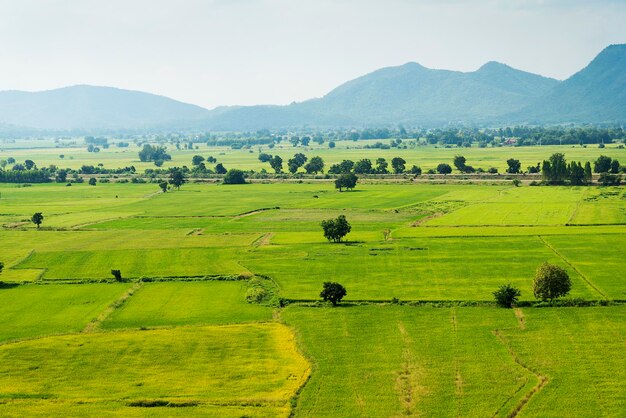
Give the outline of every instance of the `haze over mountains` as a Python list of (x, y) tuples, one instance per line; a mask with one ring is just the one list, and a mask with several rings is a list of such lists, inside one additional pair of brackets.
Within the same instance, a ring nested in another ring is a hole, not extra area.
[(608, 46), (586, 67), (563, 82), (515, 69), (497, 62), (490, 62), (473, 72), (464, 72), (429, 69), (413, 62), (401, 66), (384, 68), (345, 83), (321, 98), (284, 106), (266, 106), (226, 107), (209, 110), (161, 96), (107, 87), (77, 86), (41, 92), (0, 91), (0, 131), (32, 129), (58, 131), (104, 132), (116, 130), (168, 130), (175, 129), (252, 130), (261, 128), (378, 126), (403, 124), (409, 126), (438, 126), (450, 124), (487, 125), (507, 124), (582, 123), (626, 123), (626, 44)]

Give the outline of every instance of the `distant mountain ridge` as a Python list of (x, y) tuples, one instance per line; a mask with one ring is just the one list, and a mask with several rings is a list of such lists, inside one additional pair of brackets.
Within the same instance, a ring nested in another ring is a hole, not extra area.
[(211, 110), (152, 94), (113, 88), (81, 85), (34, 93), (14, 91), (0, 92), (0, 126), (11, 132), (21, 129), (102, 131), (111, 130), (253, 130), (265, 128), (342, 127), (385, 126), (403, 124), (409, 126), (440, 126), (450, 124), (485, 125), (581, 123), (626, 123), (626, 44), (608, 46), (586, 67), (566, 80), (560, 81), (515, 69), (507, 65), (491, 61), (472, 72), (430, 69), (414, 62), (394, 67), (386, 67), (344, 83), (320, 98), (284, 106), (273, 105), (222, 107)]
[(83, 85), (78, 85), (57, 89), (38, 92), (8, 91), (0, 92), (0, 123), (31, 128), (50, 130), (131, 129), (151, 128), (156, 126), (180, 123), (184, 125), (190, 121), (207, 118), (209, 111), (201, 107), (177, 101), (166, 97), (135, 91), (114, 88)]

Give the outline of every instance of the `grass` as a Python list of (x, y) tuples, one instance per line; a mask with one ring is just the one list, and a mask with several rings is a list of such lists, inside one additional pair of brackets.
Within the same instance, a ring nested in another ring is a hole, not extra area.
[[(283, 314), (284, 319), (299, 330), (299, 340), (314, 363), (314, 373), (299, 398), (296, 410), (297, 416), (391, 416), (408, 415), (433, 416), (506, 416), (521, 408), (524, 416), (618, 416), (626, 407), (626, 397), (621, 383), (626, 376), (620, 364), (626, 333), (623, 308), (597, 308), (525, 309), (520, 314), (523, 318), (523, 326), (512, 310), (489, 308), (452, 308), (448, 309), (362, 306), (333, 309), (290, 307)], [(547, 384), (523, 403), (542, 378), (547, 378)]]
[(91, 284), (89, 285), (26, 285), (10, 288), (0, 289), (0, 342), (60, 333), (77, 332), (81, 330), (93, 319), (110, 304), (123, 294), (130, 285), (126, 284)]
[(272, 317), (272, 309), (261, 305), (246, 303), (245, 296), (247, 282), (213, 281), (209, 282), (177, 282), (147, 283), (122, 307), (114, 312), (103, 324), (103, 328), (107, 329), (200, 324), (222, 324), (261, 321), (270, 321)]
[[(47, 399), (53, 404), (60, 402), (70, 405), (86, 402), (121, 401), (128, 403), (158, 400), (177, 403), (223, 405), (226, 412), (230, 406), (259, 405), (265, 415), (288, 415), (290, 399), (308, 376), (309, 367), (305, 359), (297, 352), (291, 331), (281, 324), (251, 324), (231, 326), (182, 328), (145, 331), (129, 331), (50, 337), (0, 346), (0, 397), (6, 400), (31, 398), (35, 400)], [(11, 409), (11, 404), (0, 405), (0, 411), (4, 408)]]
[[(347, 287), (347, 301), (373, 300), (489, 302), (496, 287), (509, 282), (522, 290), (522, 301), (534, 301), (531, 285), (536, 267), (546, 260), (567, 269), (573, 281), (571, 298), (626, 300), (626, 286), (622, 278), (626, 204), (622, 188), (418, 184), (407, 181), (395, 183), (360, 183), (354, 192), (335, 192), (330, 182), (255, 184), (240, 186), (185, 184), (180, 191), (158, 193), (157, 184), (131, 184), (0, 186), (0, 261), (5, 263), (0, 294), (0, 416), (106, 415), (215, 416), (506, 416), (518, 411), (527, 416), (618, 416), (626, 409), (621, 362), (625, 338), (624, 307), (503, 310), (485, 307), (441, 308), (385, 304), (331, 308), (296, 304), (280, 310), (245, 302), (246, 281), (184, 281), (209, 275), (267, 275), (276, 283), (279, 296), (289, 299), (318, 300), (323, 281), (338, 281)], [(402, 153), (409, 163), (427, 167), (460, 151), (455, 149), (373, 150), (352, 149), (353, 143), (341, 143), (333, 153), (315, 149), (330, 160)], [(501, 165), (512, 153), (526, 165), (555, 147), (462, 150), (471, 165)], [(203, 149), (196, 151), (175, 151), (173, 164), (187, 163), (193, 153), (212, 153), (228, 166), (260, 167), (254, 152)], [(344, 214), (353, 226), (345, 244), (329, 244), (322, 236), (320, 221)], [(124, 278), (168, 277), (168, 282), (71, 284), (78, 281), (112, 279), (110, 269), (120, 269)], [(135, 152), (110, 149), (88, 158), (105, 158), (106, 164), (131, 163)], [(622, 150), (566, 148), (566, 156), (621, 155)], [(294, 330), (299, 347), (313, 363), (310, 381), (298, 395), (310, 367), (294, 346)], [(39, 210), (46, 216), (40, 231), (27, 221)], [(33, 160), (48, 153), (51, 159), (65, 150), (37, 150)], [(280, 146), (272, 152), (286, 156), (297, 150)], [(85, 163), (77, 153), (71, 163)], [(15, 287), (7, 283), (36, 282)], [(149, 409), (130, 405), (158, 405)], [(187, 404), (176, 409), (165, 404)]]

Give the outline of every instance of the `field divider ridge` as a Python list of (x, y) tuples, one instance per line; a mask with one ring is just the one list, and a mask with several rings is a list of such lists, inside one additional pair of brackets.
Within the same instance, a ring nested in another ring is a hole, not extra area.
[(128, 289), (117, 299), (113, 302), (103, 311), (95, 318), (87, 324), (81, 333), (90, 333), (96, 331), (101, 326), (102, 322), (108, 318), (115, 310), (123, 306), (129, 298), (143, 286), (144, 282), (142, 281), (137, 281)]
[[(536, 395), (549, 381), (548, 377), (531, 368), (522, 361), (512, 348), (506, 339), (498, 329), (491, 331), (497, 339), (504, 345), (515, 363), (519, 365), (522, 369), (535, 376), (538, 382), (530, 391), (525, 394), (513, 409), (507, 416), (510, 418), (516, 417), (528, 403), (534, 395)], [(494, 415), (494, 416), (498, 415), (506, 404), (506, 402)], [(523, 387), (517, 390), (507, 402), (513, 398)]]

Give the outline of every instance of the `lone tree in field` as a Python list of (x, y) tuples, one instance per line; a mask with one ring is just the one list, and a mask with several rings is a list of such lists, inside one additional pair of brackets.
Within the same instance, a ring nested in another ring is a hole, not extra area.
[(31, 220), (31, 221), (37, 226), (38, 230), (44, 218), (43, 214), (41, 212), (37, 212), (32, 215)]
[(512, 308), (513, 304), (517, 303), (518, 299), (521, 295), (521, 291), (518, 289), (513, 287), (509, 284), (505, 285), (502, 285), (497, 291), (493, 292), (494, 297), (497, 305), (504, 308)]
[(343, 187), (349, 190), (353, 189), (357, 185), (358, 177), (353, 173), (345, 173), (340, 175), (335, 181), (335, 188), (339, 189), (341, 193)]
[(96, 178), (93, 177), (89, 179), (88, 184), (92, 186), (94, 186), (98, 183), (97, 182)]
[(114, 277), (116, 281), (121, 282), (123, 281), (122, 275), (120, 270), (116, 269), (112, 269), (111, 272), (111, 273)]
[(225, 184), (246, 184), (245, 177), (243, 171), (236, 169), (230, 169), (226, 174), (224, 177), (223, 182)]
[(336, 282), (323, 282), (323, 289), (319, 296), (325, 301), (327, 302), (330, 301), (334, 307), (346, 296), (347, 292), (344, 286)]
[(552, 302), (559, 297), (567, 295), (571, 289), (571, 281), (567, 272), (559, 266), (553, 265), (546, 262), (538, 267), (533, 284), (533, 290), (535, 297), (544, 301), (548, 301)]
[(163, 181), (159, 183), (159, 187), (160, 187), (163, 193), (167, 192), (168, 183), (164, 181)]
[(336, 243), (341, 242), (342, 238), (346, 235), (351, 231), (351, 227), (344, 215), (340, 215), (335, 219), (330, 219), (322, 221), (321, 225), (323, 229), (325, 238)]
[(169, 179), (169, 183), (171, 184), (178, 189), (185, 183), (187, 182), (186, 176), (183, 171), (179, 168), (177, 167), (173, 167), (175, 168), (170, 169)]

